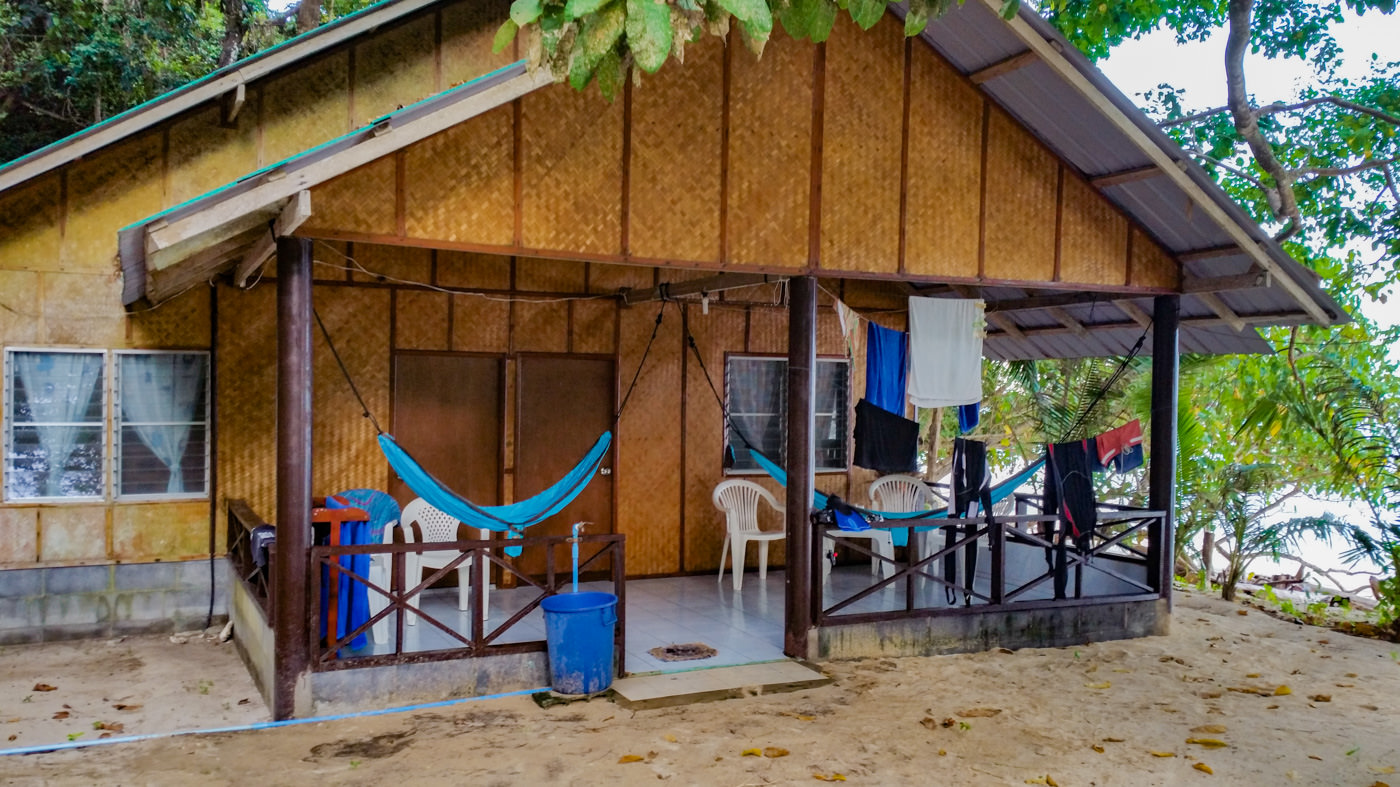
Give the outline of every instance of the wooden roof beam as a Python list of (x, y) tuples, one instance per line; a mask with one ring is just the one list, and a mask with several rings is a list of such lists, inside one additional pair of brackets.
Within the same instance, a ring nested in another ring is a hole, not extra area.
[(249, 279), (272, 257), (276, 250), (276, 239), (290, 235), (311, 216), (310, 190), (302, 190), (290, 199), (268, 231), (260, 236), (241, 261), (235, 273), (234, 282), (240, 288), (245, 288)]
[(1059, 322), (1077, 336), (1081, 338), (1085, 338), (1089, 335), (1089, 331), (1086, 326), (1063, 309), (1059, 307), (1050, 307), (1045, 310)]
[(1269, 286), (1271, 282), (1271, 274), (1255, 266), (1249, 271), (1243, 274), (1214, 277), (1184, 277), (1182, 283), (1182, 292), (1186, 294), (1193, 294), (1219, 292)]
[(1142, 328), (1146, 329), (1152, 324), (1152, 318), (1134, 302), (1129, 300), (1122, 300), (1120, 301), (1115, 301), (1113, 305), (1123, 312)]
[(1176, 255), (1180, 262), (1190, 262), (1225, 257), (1239, 256), (1247, 253), (1239, 245), (1230, 244), (1222, 246), (1204, 248), (1180, 253)]
[(1098, 189), (1102, 189), (1123, 184), (1152, 178), (1163, 174), (1161, 169), (1156, 164), (1090, 177), (1089, 181), (1092, 186)]
[(978, 85), (1021, 69), (1038, 61), (1040, 57), (1032, 50), (1027, 50), (1020, 53), (1006, 58), (969, 74), (968, 77), (973, 84)]
[(223, 96), (222, 101), (221, 124), (225, 127), (231, 128), (236, 127), (236, 120), (246, 102), (246, 84), (240, 81), (235, 87)]
[(1195, 293), (1196, 297), (1236, 332), (1242, 332), (1247, 326), (1247, 322), (1221, 299), (1213, 293)]
[(1002, 333), (1018, 340), (1024, 340), (1026, 336), (1017, 324), (1007, 314), (991, 313), (987, 313), (986, 318), (989, 323), (999, 329)]
[(629, 306), (661, 300), (668, 300), (691, 295), (702, 295), (774, 282), (785, 281), (789, 276), (769, 274), (739, 273), (721, 273), (704, 279), (699, 279), (663, 284), (657, 287), (640, 290), (622, 288), (619, 293), (625, 306)]

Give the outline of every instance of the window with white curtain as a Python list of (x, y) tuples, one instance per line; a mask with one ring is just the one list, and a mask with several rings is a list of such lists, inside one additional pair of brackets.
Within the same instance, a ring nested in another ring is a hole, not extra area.
[(117, 394), (114, 475), (116, 494), (118, 498), (143, 497), (201, 497), (206, 493), (208, 472), (208, 353), (196, 352), (117, 352), (116, 357)]
[(78, 499), (101, 499), (105, 494), (105, 354), (101, 351), (11, 350), (5, 352), (4, 487), (6, 501)]
[[(729, 473), (762, 472), (749, 451), (750, 444), (780, 464), (786, 465), (786, 390), (787, 361), (785, 357), (732, 355), (726, 359), (725, 379), (727, 408), (731, 422), (726, 427), (727, 447), (733, 451), (734, 461)], [(818, 359), (816, 369), (814, 440), (816, 472), (836, 472), (848, 469), (849, 362), (843, 359)]]

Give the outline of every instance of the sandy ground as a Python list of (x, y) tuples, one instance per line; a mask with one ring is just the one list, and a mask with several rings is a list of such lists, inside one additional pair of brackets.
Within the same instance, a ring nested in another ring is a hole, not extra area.
[[(926, 658), (884, 659), (824, 664), (836, 683), (816, 690), (633, 713), (603, 699), (541, 709), (525, 696), (473, 702), (432, 710), (250, 732), (191, 736), (0, 759), (0, 780), (6, 783), (201, 784), (527, 784), (779, 784), (834, 780), (871, 784), (1244, 785), (1400, 785), (1400, 722), (1400, 646), (1304, 627), (1191, 592), (1179, 592), (1170, 636), (1066, 648)], [(185, 693), (192, 709), (205, 707), (197, 688)], [(19, 648), (0, 656), (8, 677)]]

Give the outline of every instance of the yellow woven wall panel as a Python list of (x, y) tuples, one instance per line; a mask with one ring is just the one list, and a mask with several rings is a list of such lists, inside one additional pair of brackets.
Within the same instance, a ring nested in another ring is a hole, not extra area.
[(375, 282), (382, 276), (394, 284), (411, 283), (431, 284), (432, 272), (432, 251), (427, 249), (360, 243), (355, 243), (352, 248), (354, 259), (366, 270), (371, 271), (373, 275), (356, 272), (351, 276), (354, 281)]
[(894, 273), (899, 269), (899, 216), (902, 125), (904, 36), (900, 24), (888, 15), (870, 31), (863, 31), (843, 13), (838, 20), (826, 45), (826, 59), (821, 214), (821, 266), (830, 269)]
[(507, 106), (484, 114), (409, 147), (405, 155), (405, 226), (408, 236), (455, 242), (506, 245), (513, 243), (515, 215), (513, 118), (511, 108)]
[(732, 38), (727, 226), (730, 262), (799, 268), (808, 261), (809, 206), (812, 118), (811, 106), (814, 44), (794, 40), (776, 29), (760, 61), (754, 58), (736, 38)]
[(448, 294), (424, 291), (400, 290), (396, 294), (395, 313), (395, 349), (430, 350), (446, 350), (448, 346)]
[(846, 342), (841, 332), (840, 322), (833, 308), (828, 305), (818, 307), (817, 314), (817, 354), (822, 355), (833, 355), (845, 356), (847, 352)]
[(8, 270), (60, 270), (60, 181), (58, 175), (48, 175), (0, 195), (0, 266)]
[(992, 111), (988, 135), (984, 276), (992, 279), (1047, 282), (1053, 280), (1055, 256), (1055, 208), (1058, 162), (1004, 112)]
[(348, 99), (349, 57), (347, 52), (341, 51), (300, 67), (282, 76), (270, 80), (261, 87), (262, 152), (259, 159), (263, 165), (274, 163), (350, 131)]
[(848, 279), (841, 282), (841, 290), (828, 286), (833, 292), (841, 293), (842, 300), (853, 308), (885, 310), (907, 310), (908, 302), (908, 294), (888, 283), (868, 280)]
[(170, 126), (169, 143), (167, 205), (179, 204), (229, 183), (258, 168), (256, 131), (257, 121), (256, 106), (245, 106), (239, 113), (235, 128), (225, 128), (221, 125), (222, 109), (216, 106), (181, 118)]
[(653, 286), (655, 269), (648, 267), (591, 263), (589, 273), (589, 291), (596, 293), (614, 293), (624, 287), (635, 289), (645, 289)]
[(0, 342), (9, 345), (34, 343), (39, 341), (42, 326), (41, 317), (42, 303), (40, 294), (42, 274), (29, 271), (18, 271), (0, 270)]
[(86, 562), (101, 561), (108, 558), (108, 507), (104, 505), (70, 505), (46, 507), (39, 512), (40, 539), (40, 561), (45, 562)]
[[(175, 503), (121, 504), (112, 507), (112, 556), (115, 560), (127, 562), (190, 559), (209, 555), (209, 539), (210, 509), (207, 500)], [(226, 541), (216, 533), (216, 546), (222, 553)]]
[(38, 508), (15, 508), (0, 508), (0, 567), (11, 568), (30, 565), (36, 562), (38, 553)]
[(514, 324), (512, 332), (513, 350), (520, 352), (543, 352), (560, 353), (567, 352), (569, 335), (567, 302), (541, 302), (519, 301), (514, 304)]
[(308, 234), (336, 232), (378, 235), (397, 235), (397, 223), (395, 201), (395, 157), (390, 156), (372, 162), (311, 189), (312, 216), (303, 224), (302, 231)]
[(686, 47), (685, 63), (672, 63), (632, 88), (631, 135), (629, 253), (639, 257), (675, 260), (719, 261), (721, 188), (724, 43), (711, 35)]
[(787, 353), (788, 326), (787, 313), (786, 308), (774, 307), (755, 307), (749, 310), (749, 338), (747, 351), (755, 353)]
[(618, 315), (618, 307), (614, 301), (606, 300), (577, 301), (572, 304), (573, 312), (572, 351), (578, 353), (610, 354), (616, 352), (616, 334)]
[(160, 305), (154, 310), (134, 313), (127, 319), (128, 345), (138, 348), (207, 348), (211, 346), (210, 289), (202, 285)]
[[(70, 166), (68, 178), (68, 208), (61, 255), (63, 271), (110, 275), (115, 268), (117, 249), (117, 229), (157, 212), (162, 206), (163, 194), (161, 153), (162, 143), (160, 135), (147, 135), (110, 147), (88, 159)], [(111, 308), (120, 309), (120, 299), (111, 302)]]
[(44, 344), (68, 344), (95, 347), (120, 347), (126, 344), (127, 324), (121, 305), (121, 280), (110, 273), (103, 275), (44, 273), (40, 275), (41, 301), (44, 317), (41, 339)]
[[(615, 492), (618, 496), (616, 531), (627, 535), (627, 567), (629, 575), (668, 573), (679, 571), (680, 509), (680, 352), (682, 341), (679, 319), (665, 319), (616, 431), (618, 464)], [(626, 374), (629, 383), (654, 328), (654, 312), (623, 309), (620, 314), (622, 343), (618, 367), (620, 376)]]
[(472, 295), (454, 295), (453, 300), (453, 321), (452, 350), (462, 352), (489, 352), (504, 353), (509, 351), (510, 329), (510, 303), (503, 301), (494, 300)]
[(917, 41), (912, 47), (905, 270), (916, 275), (941, 275), (972, 278), (978, 274), (978, 226), (980, 206), (982, 123), (982, 100), (980, 94), (928, 47)]
[(355, 46), (353, 127), (361, 126), (397, 109), (416, 102), (434, 93), (434, 52), (436, 23), (433, 14), (425, 14), (406, 22), (381, 31)]
[[(315, 240), (313, 244), (313, 264), (312, 271), (313, 279), (317, 281), (346, 281), (350, 274), (344, 269), (350, 266), (348, 259), (350, 246), (347, 242), (337, 241)], [(276, 261), (275, 256), (264, 265), (263, 278), (276, 279)]]
[(220, 499), (245, 499), (256, 513), (265, 518), (275, 519), (276, 459), (276, 288), (264, 285), (244, 292), (222, 284), (218, 287), (220, 326), (216, 356), (217, 369), (215, 395), (220, 438), (217, 445), (218, 486), (215, 491)]
[(519, 258), (516, 263), (515, 289), (524, 292), (534, 291), (539, 292), (578, 293), (585, 292), (586, 264), (573, 261), (526, 258)]
[(1066, 172), (1064, 177), (1061, 211), (1061, 248), (1060, 281), (1086, 284), (1121, 285), (1126, 282), (1128, 221), (1086, 182)]
[(437, 251), (437, 282), (440, 286), (482, 289), (507, 290), (511, 287), (511, 258), (502, 256), (453, 251)]
[[(352, 488), (384, 488), (388, 478), (388, 467), (376, 443), (376, 433), (370, 420), (363, 417), (361, 407), (319, 332), (313, 344), (313, 495), (325, 495)], [(390, 349), (388, 331), (384, 330), (389, 318), (389, 293), (383, 289), (323, 287), (314, 289), (315, 304), (349, 372), (371, 413), (388, 426)]]
[[(720, 406), (693, 355), (688, 358), (685, 421), (685, 571), (718, 570), (726, 527), (723, 515), (713, 506), (712, 497), (714, 487), (723, 480), (723, 416)], [(720, 396), (724, 395), (725, 350), (742, 348), (745, 330), (745, 313), (736, 309), (712, 309), (708, 315), (702, 315), (699, 307), (687, 306), (688, 325)]]
[(621, 158), (623, 102), (608, 103), (595, 92), (577, 93), (565, 84), (557, 84), (524, 96), (521, 138), (523, 149), (523, 239), (525, 247), (602, 254), (620, 254), (621, 210)]
[(1130, 280), (1134, 286), (1157, 287), (1172, 289), (1180, 289), (1180, 268), (1177, 262), (1171, 257), (1154, 241), (1137, 228), (1133, 228)]
[(446, 89), (510, 64), (519, 58), (514, 44), (498, 54), (492, 54), (492, 43), (496, 32), (509, 15), (510, 0), (471, 0), (453, 4), (442, 9), (442, 35), (441, 54), (442, 88)]

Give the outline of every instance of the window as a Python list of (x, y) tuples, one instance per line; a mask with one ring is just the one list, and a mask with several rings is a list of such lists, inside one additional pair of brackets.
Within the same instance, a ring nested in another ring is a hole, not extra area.
[[(4, 500), (9, 501), (90, 501), (108, 498), (107, 469), (108, 449), (112, 450), (112, 494), (119, 499), (198, 498), (207, 495), (209, 460), (209, 356), (207, 352), (123, 351), (113, 353), (110, 371), (107, 352), (99, 350), (8, 349), (4, 357)], [(109, 374), (114, 381), (115, 403), (111, 409), (112, 433), (109, 440), (107, 395)]]
[(104, 495), (105, 391), (104, 378), (105, 354), (100, 351), (51, 351), (9, 350), (5, 356), (5, 422), (4, 445), (5, 500), (39, 500), (65, 498), (99, 499)]
[(114, 476), (117, 497), (184, 496), (202, 497), (207, 487), (208, 467), (208, 353), (190, 352), (118, 352), (117, 358), (117, 395)]
[[(784, 357), (731, 356), (726, 359), (726, 395), (730, 424), (727, 428), (727, 444), (733, 451), (734, 463), (730, 471), (740, 473), (761, 471), (748, 450), (750, 442), (766, 455), (786, 466), (786, 383), (787, 361)], [(814, 449), (817, 472), (843, 471), (847, 469), (849, 364), (845, 359), (818, 359), (816, 370)]]

